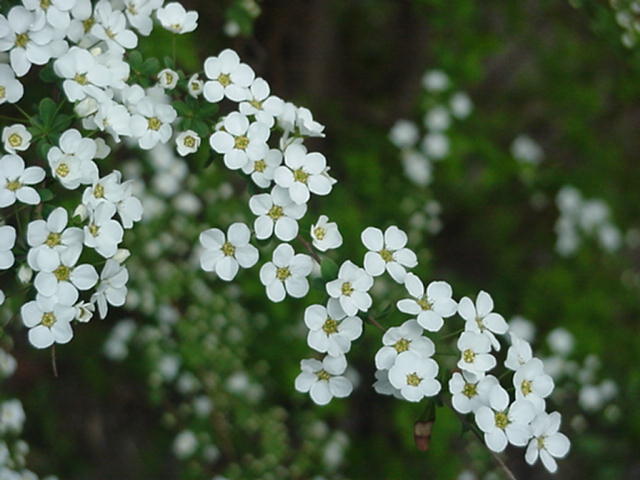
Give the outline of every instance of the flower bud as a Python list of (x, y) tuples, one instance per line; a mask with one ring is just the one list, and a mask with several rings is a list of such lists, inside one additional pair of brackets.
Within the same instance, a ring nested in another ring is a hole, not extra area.
[(84, 302), (80, 301), (75, 306), (76, 312), (75, 319), (80, 322), (85, 323), (89, 322), (93, 316), (95, 309), (95, 304), (88, 302)]
[(118, 249), (116, 253), (112, 258), (114, 260), (120, 264), (124, 263), (129, 257), (131, 253), (128, 249)]
[(422, 451), (426, 451), (429, 449), (432, 430), (433, 429), (434, 421), (419, 421), (414, 424), (414, 441), (418, 449)]
[(21, 265), (17, 273), (19, 281), (24, 284), (30, 283), (33, 273), (32, 269), (28, 266), (26, 265)]
[(82, 222), (83, 221), (88, 217), (88, 212), (87, 207), (83, 204), (79, 204), (74, 211), (72, 216), (78, 216)]
[(77, 103), (74, 107), (74, 110), (77, 115), (82, 118), (86, 117), (98, 111), (98, 105), (95, 99), (90, 97), (86, 97), (86, 98)]

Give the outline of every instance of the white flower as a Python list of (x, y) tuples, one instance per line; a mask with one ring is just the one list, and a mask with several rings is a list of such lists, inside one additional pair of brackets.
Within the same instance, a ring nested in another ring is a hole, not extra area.
[(452, 95), (449, 102), (452, 114), (459, 119), (463, 119), (467, 117), (471, 112), (473, 108), (473, 104), (471, 100), (467, 94), (463, 92), (457, 92)]
[[(267, 143), (270, 133), (269, 128), (264, 124), (256, 122), (250, 124), (247, 117), (238, 112), (233, 112), (226, 116), (223, 122), (224, 130), (218, 131), (211, 135), (210, 140), (210, 145), (216, 152), (224, 155), (224, 163), (230, 169), (234, 170), (244, 168), (248, 162), (256, 162), (265, 158), (269, 149)], [(206, 84), (205, 86), (205, 96), (206, 94)]]
[(216, 103), (222, 100), (225, 96), (232, 101), (239, 102), (247, 99), (248, 95), (247, 89), (251, 84), (255, 77), (253, 70), (247, 65), (241, 62), (236, 52), (230, 49), (225, 49), (216, 57), (210, 57), (205, 60), (204, 65), (205, 76), (209, 79), (204, 85), (203, 93), (206, 100), (212, 103)]
[(402, 119), (400, 119), (394, 124), (389, 133), (389, 139), (395, 146), (401, 149), (411, 148), (415, 146), (419, 138), (419, 131), (417, 126), (414, 122)]
[(327, 293), (333, 298), (339, 299), (341, 306), (347, 315), (356, 315), (358, 311), (366, 312), (372, 306), (372, 300), (368, 292), (373, 285), (373, 278), (362, 268), (355, 265), (351, 261), (347, 260), (341, 266), (338, 273), (338, 278), (326, 284)]
[(424, 119), (424, 124), (429, 130), (438, 132), (446, 130), (450, 126), (451, 120), (449, 112), (445, 107), (441, 106), (435, 106), (426, 112)]
[(32, 64), (43, 65), (47, 63), (51, 57), (50, 45), (53, 39), (53, 31), (45, 25), (43, 21), (38, 21), (36, 15), (21, 6), (14, 6), (9, 12), (7, 17), (0, 16), (0, 51), (10, 51), (9, 56), (11, 67), (17, 76), (21, 77), (28, 73)]
[(153, 28), (153, 23), (150, 15), (156, 10), (162, 6), (163, 0), (124, 0), (124, 10), (130, 24), (135, 28), (143, 35), (149, 35)]
[(127, 28), (127, 23), (125, 15), (120, 11), (114, 10), (110, 1), (106, 0), (101, 0), (95, 5), (94, 12), (95, 22), (90, 31), (92, 35), (106, 43), (109, 49), (117, 53), (122, 53), (126, 49), (132, 49), (136, 47), (138, 43), (138, 39), (135, 33)]
[(544, 399), (550, 395), (554, 387), (554, 383), (552, 378), (544, 372), (544, 366), (542, 361), (537, 358), (533, 358), (524, 365), (517, 369), (513, 378), (513, 382), (515, 389), (516, 399), (524, 398), (530, 401), (538, 412), (543, 411), (545, 407), (545, 403)]
[(190, 78), (187, 85), (188, 91), (190, 95), (194, 98), (198, 98), (203, 92), (204, 82), (200, 79), (198, 74), (193, 74)]
[(546, 469), (551, 473), (555, 473), (557, 469), (557, 464), (554, 458), (563, 458), (568, 454), (570, 447), (570, 441), (566, 436), (558, 431), (561, 423), (561, 416), (557, 411), (549, 414), (543, 412), (538, 414), (531, 424), (531, 430), (533, 437), (529, 443), (525, 454), (525, 458), (528, 464), (533, 465), (539, 456)]
[(22, 97), (24, 93), (24, 89), (22, 85), (15, 77), (15, 73), (9, 65), (4, 64), (0, 64), (0, 106), (6, 102), (11, 103), (17, 103)]
[(309, 392), (312, 400), (319, 405), (325, 405), (329, 403), (333, 397), (342, 398), (349, 396), (351, 394), (353, 387), (351, 383), (346, 377), (342, 376), (346, 368), (347, 364), (345, 357), (342, 355), (337, 357), (325, 356), (322, 362), (314, 359), (308, 359), (302, 360), (300, 364), (302, 372), (295, 378), (295, 387), (297, 391), (304, 393)]
[(8, 225), (0, 226), (0, 270), (5, 270), (13, 266), (15, 259), (12, 250), (15, 244), (16, 234), (14, 227)]
[(469, 297), (463, 297), (458, 304), (458, 314), (466, 321), (465, 330), (480, 333), (484, 335), (490, 340), (492, 345), (495, 350), (500, 350), (500, 344), (494, 334), (505, 334), (508, 329), (508, 325), (501, 315), (492, 311), (494, 307), (494, 302), (490, 295), (484, 291), (480, 291), (477, 296), (475, 305)]
[(24, 151), (28, 149), (33, 135), (28, 131), (24, 125), (20, 124), (14, 124), (3, 129), (2, 134), (2, 141), (4, 145), (4, 148), (8, 153), (15, 154), (19, 151)]
[(101, 202), (90, 215), (90, 220), (89, 225), (84, 226), (84, 244), (89, 247), (95, 249), (97, 253), (106, 258), (110, 258), (116, 253), (118, 246), (123, 240), (124, 231), (120, 223), (113, 219), (116, 212), (116, 208), (115, 204), (107, 202)]
[(392, 395), (399, 399), (404, 399), (401, 394), (399, 390), (394, 387), (390, 382), (388, 376), (388, 370), (376, 370), (375, 375), (376, 380), (373, 385), (375, 391), (380, 394), (385, 395)]
[(157, 10), (157, 17), (163, 27), (164, 28), (176, 34), (182, 34), (192, 32), (197, 28), (198, 12), (194, 11), (186, 11), (184, 7), (178, 2), (172, 2)]
[(28, 335), (30, 343), (37, 348), (46, 348), (50, 346), (54, 343), (64, 344), (69, 342), (72, 338), (73, 334), (70, 323), (75, 318), (75, 310), (71, 303), (55, 297), (46, 297), (39, 294), (35, 300), (24, 304), (21, 308), (21, 314), (24, 325), (30, 329)]
[(447, 74), (439, 70), (430, 70), (425, 73), (422, 78), (422, 84), (425, 89), (431, 92), (439, 92), (444, 90), (448, 88), (450, 83)]
[(98, 279), (98, 275), (95, 269), (92, 265), (86, 264), (75, 266), (69, 263), (65, 263), (65, 260), (61, 258), (60, 264), (51, 272), (40, 271), (35, 277), (34, 284), (38, 292), (46, 297), (57, 296), (60, 301), (70, 305), (74, 304), (77, 300), (78, 296), (78, 290), (88, 290), (96, 284)]
[(449, 390), (452, 395), (452, 405), (455, 410), (463, 414), (474, 412), (481, 406), (489, 404), (489, 394), (495, 385), (499, 385), (497, 378), (491, 375), (487, 375), (481, 378), (472, 373), (463, 370), (462, 373), (456, 372), (453, 374), (449, 382)]
[(569, 331), (559, 326), (550, 332), (547, 337), (547, 343), (553, 352), (562, 356), (566, 356), (570, 354), (574, 346), (574, 337)]
[(490, 354), (491, 348), (491, 343), (488, 337), (475, 332), (465, 331), (459, 337), (457, 343), (457, 348), (461, 353), (461, 357), (457, 364), (460, 369), (482, 376), (486, 372), (496, 366), (496, 358)]
[(449, 152), (449, 140), (447, 136), (440, 132), (432, 132), (425, 136), (422, 142), (422, 149), (428, 157), (434, 160), (439, 160), (445, 157)]
[(390, 369), (395, 363), (399, 355), (404, 352), (409, 351), (414, 352), (422, 357), (431, 357), (435, 351), (435, 347), (433, 343), (429, 338), (422, 336), (423, 330), (414, 319), (405, 322), (399, 327), (390, 327), (384, 334), (382, 340), (384, 346), (379, 349), (375, 356), (375, 364), (378, 369)]
[(399, 354), (393, 366), (389, 371), (389, 381), (395, 388), (399, 389), (402, 396), (407, 400), (413, 402), (419, 402), (422, 398), (435, 396), (440, 391), (441, 387), (440, 383), (435, 378), (438, 373), (438, 365), (433, 359), (424, 357), (419, 354), (412, 351), (406, 351)]
[(301, 204), (305, 203), (309, 200), (310, 192), (319, 195), (325, 195), (329, 194), (332, 188), (332, 184), (328, 177), (323, 174), (326, 167), (326, 160), (324, 156), (317, 152), (307, 153), (307, 149), (301, 144), (292, 144), (284, 151), (284, 161), (286, 166), (281, 166), (276, 169), (274, 177), (276, 183), (280, 186), (288, 190), (290, 195), (294, 202)]
[(40, 196), (36, 190), (30, 186), (41, 182), (45, 177), (45, 171), (40, 167), (36, 166), (32, 166), (25, 169), (24, 162), (22, 158), (16, 155), (5, 155), (0, 158), (0, 208), (8, 207), (16, 202), (16, 200), (26, 204), (35, 205), (40, 203)]
[(532, 350), (530, 344), (513, 333), (510, 334), (511, 341), (511, 345), (508, 350), (506, 359), (504, 363), (504, 366), (509, 369), (515, 371), (528, 362), (532, 357)]
[(176, 145), (178, 154), (184, 157), (189, 154), (196, 152), (200, 146), (201, 142), (201, 138), (195, 131), (191, 130), (187, 130), (179, 134), (176, 139)]
[[(108, 259), (100, 274), (100, 281), (97, 286), (96, 291), (91, 298), (92, 303), (97, 304), (100, 316), (103, 320), (106, 317), (108, 309), (108, 304), (115, 306), (122, 306), (125, 302), (127, 293), (127, 289), (126, 285), (129, 278), (129, 274), (127, 269), (116, 261), (112, 259)], [(93, 315), (93, 309), (89, 312)]]
[(179, 78), (179, 76), (177, 72), (169, 68), (165, 68), (157, 74), (158, 82), (161, 87), (166, 90), (170, 90), (174, 89), (177, 85)]
[(506, 447), (508, 442), (517, 446), (525, 446), (531, 437), (529, 426), (535, 415), (534, 406), (526, 400), (518, 400), (509, 405), (509, 394), (499, 385), (495, 385), (489, 393), (489, 406), (480, 406), (475, 413), (475, 419), (478, 426), (484, 433), (485, 442), (488, 448), (495, 452), (502, 452)]
[(53, 65), (56, 75), (64, 79), (63, 84), (63, 89), (69, 101), (73, 102), (77, 102), (85, 99), (88, 95), (98, 100), (107, 101), (107, 95), (101, 89), (109, 85), (111, 77), (111, 73), (107, 67), (99, 63), (94, 56), (87, 50), (77, 47), (71, 47), (69, 51), (55, 61)]
[(252, 212), (258, 216), (253, 224), (257, 239), (267, 239), (275, 232), (276, 237), (284, 241), (289, 241), (296, 237), (298, 233), (298, 227), (297, 220), (303, 217), (307, 209), (307, 205), (298, 205), (293, 202), (286, 191), (276, 185), (269, 194), (258, 194), (251, 197), (249, 202), (249, 206)]
[(65, 188), (74, 189), (83, 184), (91, 184), (97, 180), (99, 174), (97, 166), (93, 161), (97, 153), (97, 146), (95, 141), (90, 138), (83, 138), (78, 130), (74, 129), (69, 129), (60, 136), (59, 143), (59, 147), (55, 146), (49, 149), (47, 157), (53, 176), (58, 179)]
[(95, 304), (88, 302), (79, 301), (74, 307), (76, 311), (74, 319), (82, 323), (88, 323), (92, 318), (95, 311)]
[(417, 320), (420, 325), (427, 330), (433, 332), (439, 331), (442, 327), (444, 322), (442, 319), (450, 317), (456, 313), (457, 306), (456, 302), (452, 298), (452, 288), (447, 282), (441, 281), (434, 281), (429, 284), (426, 291), (422, 282), (415, 274), (408, 273), (405, 278), (404, 284), (408, 292), (413, 298), (399, 300), (396, 307), (402, 312), (412, 315), (417, 315)]
[(102, 202), (109, 202), (115, 204), (124, 228), (131, 228), (134, 222), (139, 221), (142, 217), (143, 210), (142, 205), (139, 199), (133, 196), (131, 192), (133, 184), (131, 180), (121, 183), (121, 173), (116, 170), (96, 181), (91, 187), (87, 187), (83, 193), (82, 201), (84, 206), (78, 210), (81, 214), (88, 208), (89, 210), (94, 209)]
[(414, 268), (417, 264), (417, 258), (414, 252), (405, 247), (408, 241), (406, 233), (394, 226), (390, 226), (384, 233), (380, 229), (373, 227), (367, 227), (361, 234), (361, 238), (362, 242), (369, 251), (365, 254), (364, 261), (364, 267), (367, 272), (374, 277), (382, 274), (386, 270), (396, 282), (403, 283), (406, 275), (406, 268)]
[(214, 271), (222, 280), (229, 281), (234, 279), (240, 267), (249, 268), (257, 263), (259, 255), (257, 248), (250, 244), (250, 230), (245, 224), (240, 222), (230, 225), (226, 237), (224, 232), (216, 228), (209, 229), (201, 233), (199, 238), (204, 250), (201, 255), (200, 262), (202, 269), (209, 272)]
[(528, 342), (533, 342), (535, 338), (536, 334), (536, 328), (534, 324), (530, 321), (519, 315), (515, 315), (509, 322), (509, 329), (510, 333), (514, 334), (518, 337)]
[(34, 12), (44, 14), (46, 17), (46, 21), (53, 27), (59, 30), (65, 30), (70, 25), (70, 20), (69, 11), (75, 6), (75, 0), (48, 0), (44, 1), (40, 0), (23, 0), (23, 3), (26, 8)]
[(311, 226), (310, 232), (312, 239), (313, 246), (320, 251), (324, 252), (328, 250), (337, 248), (341, 246), (343, 242), (343, 237), (339, 231), (338, 226), (335, 222), (329, 222), (327, 215), (320, 215), (317, 222)]
[(270, 149), (264, 158), (256, 161), (248, 161), (242, 169), (244, 173), (250, 175), (253, 182), (261, 188), (268, 188), (273, 181), (275, 170), (281, 165), (283, 157), (281, 151), (277, 149)]
[(282, 110), (284, 103), (281, 99), (275, 96), (270, 96), (270, 89), (268, 84), (263, 78), (256, 78), (252, 83), (248, 91), (247, 98), (239, 104), (239, 111), (246, 116), (253, 116), (258, 121), (265, 124), (270, 128), (273, 127), (275, 120)]
[(429, 160), (421, 153), (412, 149), (407, 150), (403, 150), (401, 156), (404, 172), (407, 178), (417, 185), (422, 186), (428, 185), (432, 179), (432, 166)]
[(329, 299), (326, 307), (321, 305), (311, 305), (305, 310), (304, 319), (306, 325), (310, 330), (307, 337), (307, 342), (310, 347), (319, 352), (323, 353), (327, 353), (332, 356), (339, 356), (348, 352), (351, 346), (351, 342), (358, 338), (362, 333), (362, 320), (354, 316), (347, 316), (340, 306), (338, 301), (334, 299)]
[(540, 163), (544, 157), (544, 153), (541, 147), (529, 136), (522, 134), (515, 138), (511, 145), (511, 153), (515, 159), (522, 163), (535, 165)]
[(76, 227), (67, 228), (68, 212), (62, 207), (58, 207), (49, 214), (46, 221), (39, 219), (30, 222), (27, 229), (27, 241), (30, 248), (27, 256), (28, 264), (33, 270), (51, 272), (60, 265), (62, 258), (65, 264), (72, 265), (76, 263), (82, 251), (83, 233), (81, 229)]
[(132, 136), (137, 137), (140, 148), (148, 150), (156, 146), (158, 142), (165, 143), (169, 140), (172, 134), (172, 129), (171, 125), (177, 117), (177, 113), (173, 107), (169, 105), (158, 103), (149, 97), (145, 97), (136, 104), (136, 111), (131, 118), (131, 132)]
[(274, 302), (279, 302), (283, 300), (287, 294), (295, 298), (303, 298), (308, 292), (310, 286), (306, 277), (310, 274), (313, 266), (313, 262), (310, 256), (303, 254), (295, 254), (294, 249), (288, 244), (281, 244), (273, 251), (273, 261), (267, 263), (262, 266), (260, 270), (260, 281), (265, 285), (268, 298)]

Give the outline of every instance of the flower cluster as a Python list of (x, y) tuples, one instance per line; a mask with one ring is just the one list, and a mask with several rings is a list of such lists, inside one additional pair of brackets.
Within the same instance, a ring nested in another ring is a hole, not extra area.
[(448, 77), (443, 71), (433, 70), (425, 73), (422, 80), (422, 84), (425, 92), (425, 102), (428, 106), (423, 118), (423, 123), (427, 133), (421, 138), (420, 128), (412, 121), (404, 119), (399, 120), (394, 124), (389, 133), (390, 140), (396, 147), (400, 149), (405, 173), (408, 179), (418, 185), (425, 186), (432, 182), (432, 162), (441, 160), (449, 155), (450, 143), (447, 131), (455, 120), (462, 120), (470, 114), (473, 108), (471, 100), (467, 94), (461, 91), (453, 91)]
[(557, 193), (556, 202), (560, 215), (555, 226), (557, 236), (556, 251), (563, 256), (569, 256), (576, 252), (582, 240), (582, 236), (593, 237), (605, 251), (612, 252), (620, 248), (622, 241), (622, 234), (616, 225), (612, 222), (609, 207), (601, 199), (585, 199), (577, 189), (571, 186), (565, 186)]

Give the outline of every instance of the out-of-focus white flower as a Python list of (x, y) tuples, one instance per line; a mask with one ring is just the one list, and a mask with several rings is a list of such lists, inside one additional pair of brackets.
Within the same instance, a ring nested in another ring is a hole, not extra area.
[(389, 139), (395, 146), (401, 149), (413, 148), (417, 143), (419, 138), (419, 130), (416, 124), (408, 120), (400, 119), (394, 124), (389, 133)]

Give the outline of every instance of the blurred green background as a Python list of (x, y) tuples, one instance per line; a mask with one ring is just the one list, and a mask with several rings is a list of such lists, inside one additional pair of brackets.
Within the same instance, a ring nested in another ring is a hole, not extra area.
[[(577, 399), (577, 382), (554, 407), (563, 413), (563, 430), (574, 442), (569, 457), (560, 463), (559, 478), (640, 479), (640, 414), (636, 406), (640, 393), (638, 324), (640, 283), (638, 242), (627, 241), (613, 254), (586, 238), (572, 257), (555, 253), (556, 193), (565, 185), (574, 185), (588, 198), (600, 198), (609, 205), (612, 223), (633, 240), (640, 206), (640, 172), (637, 161), (640, 115), (640, 49), (624, 47), (614, 11), (606, 2), (524, 1), (356, 0), (272, 0), (259, 3), (259, 16), (245, 2), (183, 1), (201, 14), (197, 32), (176, 38), (177, 65), (185, 71), (198, 71), (202, 60), (230, 46), (268, 82), (276, 95), (309, 108), (326, 129), (326, 137), (308, 144), (325, 154), (338, 182), (329, 198), (314, 199), (301, 231), (323, 212), (339, 224), (345, 240), (339, 258), (361, 262), (360, 230), (369, 225), (409, 228), (411, 215), (435, 199), (441, 204), (442, 231), (412, 235), (412, 246), (420, 253), (422, 278), (449, 280), (457, 298), (487, 289), (506, 318), (521, 314), (537, 326), (539, 355), (549, 355), (543, 336), (561, 326), (576, 336), (572, 361), (580, 362), (593, 353), (600, 359), (599, 377), (613, 379), (618, 385), (614, 414), (583, 412)], [(255, 268), (230, 286), (190, 267), (191, 250), (201, 229), (251, 219), (245, 182), (216, 159), (205, 171), (199, 159), (191, 159), (184, 187), (197, 195), (204, 208), (182, 218), (170, 208), (127, 235), (134, 298), (128, 307), (77, 329), (73, 343), (58, 349), (59, 379), (51, 376), (49, 354), (29, 348), (20, 325), (13, 330), (19, 372), (2, 388), (25, 403), (31, 469), (68, 480), (141, 479), (210, 479), (219, 474), (232, 479), (451, 479), (468, 469), (484, 479), (495, 467), (489, 454), (444, 407), (438, 409), (430, 451), (421, 453), (413, 443), (413, 425), (425, 408), (375, 394), (373, 356), (380, 344), (380, 333), (368, 326), (348, 357), (361, 382), (351, 397), (320, 408), (292, 388), (301, 358), (308, 357), (301, 312), (309, 304), (324, 299), (321, 291), (276, 305), (267, 302)], [(420, 122), (430, 100), (420, 84), (425, 70), (446, 71), (455, 90), (466, 91), (474, 103), (473, 113), (449, 128), (450, 154), (435, 164), (430, 187), (417, 187), (404, 176), (400, 152), (387, 137), (397, 118)], [(120, 318), (131, 318), (136, 327), (125, 359), (114, 363), (102, 352)], [(546, 154), (538, 166), (519, 164), (510, 152), (512, 140), (523, 132), (534, 138)], [(144, 55), (163, 57), (173, 51), (172, 35), (158, 30), (139, 46)], [(540, 465), (526, 466), (521, 448), (507, 451), (507, 461), (519, 478), (549, 478)], [(201, 446), (196, 454), (175, 458), (176, 434), (194, 431)], [(377, 306), (396, 300), (402, 292), (388, 283), (377, 289)], [(239, 25), (241, 34), (230, 38), (224, 31), (230, 20)], [(154, 175), (152, 162), (136, 173), (149, 182)], [(207, 397), (212, 410), (201, 416), (195, 403)], [(396, 313), (384, 318), (385, 325), (399, 325), (404, 317)], [(114, 165), (127, 171), (129, 155), (121, 154)]]

